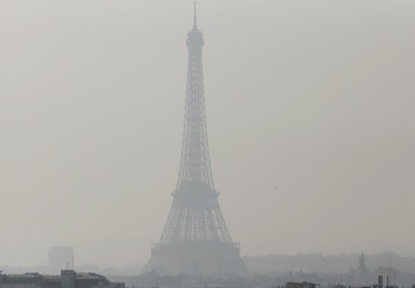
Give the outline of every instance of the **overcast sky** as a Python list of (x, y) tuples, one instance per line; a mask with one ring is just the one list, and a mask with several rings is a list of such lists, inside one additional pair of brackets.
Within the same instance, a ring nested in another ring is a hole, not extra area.
[[(200, 0), (197, 20), (205, 38), (204, 63), (207, 112), (211, 158), (216, 187), (221, 194), (219, 199), (226, 222), (234, 241), (241, 242), (241, 255), (313, 253), (331, 254), (393, 251), (414, 257), (415, 146), (415, 1), (346, 0), (342, 1)], [(114, 266), (147, 262), (152, 244), (158, 241), (169, 212), (179, 167), (184, 108), (187, 59), (186, 34), (192, 27), (192, 1), (84, 0), (59, 1), (0, 0), (0, 264), (28, 266), (47, 263), (48, 246), (67, 245), (75, 247), (77, 264), (104, 264), (104, 257)]]

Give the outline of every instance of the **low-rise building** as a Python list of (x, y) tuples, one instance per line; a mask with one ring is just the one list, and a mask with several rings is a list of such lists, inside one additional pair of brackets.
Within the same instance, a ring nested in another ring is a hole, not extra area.
[(317, 284), (306, 282), (287, 282), (285, 288), (316, 288)]
[(73, 270), (62, 270), (60, 275), (55, 276), (47, 275), (42, 275), (38, 273), (30, 273), (9, 275), (0, 273), (0, 288), (125, 288), (125, 283), (111, 282), (105, 277), (101, 275), (93, 273), (78, 273)]

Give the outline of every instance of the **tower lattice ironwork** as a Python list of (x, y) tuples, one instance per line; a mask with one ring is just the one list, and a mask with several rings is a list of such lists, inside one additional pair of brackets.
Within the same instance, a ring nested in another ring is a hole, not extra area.
[(242, 273), (247, 269), (239, 254), (239, 245), (233, 242), (227, 228), (219, 205), (218, 198), (219, 193), (215, 189), (210, 161), (207, 131), (202, 54), (204, 43), (203, 35), (197, 26), (196, 17), (196, 4), (195, 4), (193, 29), (187, 34), (188, 62), (185, 113), (182, 149), (178, 179), (175, 191), (172, 193), (174, 200), (162, 234), (158, 243), (153, 245), (151, 258), (145, 267), (145, 271), (155, 270), (163, 274), (192, 273), (210, 274), (215, 273)]

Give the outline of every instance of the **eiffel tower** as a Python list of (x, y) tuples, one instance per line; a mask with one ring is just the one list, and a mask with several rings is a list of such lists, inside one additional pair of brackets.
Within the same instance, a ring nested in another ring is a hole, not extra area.
[(224, 220), (218, 201), (218, 193), (215, 189), (210, 161), (207, 131), (202, 58), (202, 50), (204, 43), (203, 35), (196, 25), (196, 4), (195, 2), (193, 29), (187, 34), (188, 61), (187, 82), (184, 126), (181, 159), (176, 189), (173, 193), (173, 201), (170, 212), (158, 244), (153, 244), (151, 257), (144, 269), (145, 272), (154, 270), (163, 275), (186, 274), (200, 274), (204, 275), (225, 274), (242, 274), (247, 269), (240, 256), (239, 244), (233, 242)]

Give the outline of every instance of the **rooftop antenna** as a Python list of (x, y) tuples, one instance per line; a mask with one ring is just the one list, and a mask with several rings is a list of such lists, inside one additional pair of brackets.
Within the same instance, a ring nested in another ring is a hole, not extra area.
[(194, 27), (197, 27), (197, 20), (196, 9), (197, 3), (195, 0), (194, 5)]

